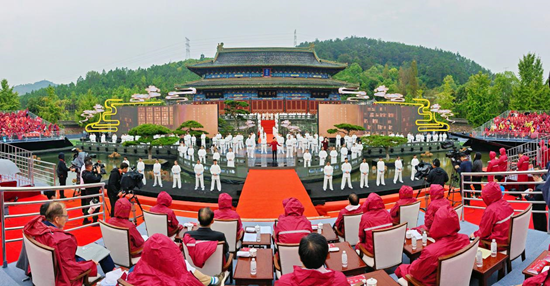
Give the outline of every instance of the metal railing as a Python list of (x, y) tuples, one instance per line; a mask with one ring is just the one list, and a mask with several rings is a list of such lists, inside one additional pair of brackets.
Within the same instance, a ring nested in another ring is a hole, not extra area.
[(19, 185), (34, 185), (33, 168), (34, 162), (31, 151), (5, 143), (0, 142), (0, 159), (6, 159), (12, 161), (18, 167), (20, 172), (18, 174), (10, 175), (2, 174), (2, 180), (18, 181)]
[[(92, 198), (96, 197), (101, 198), (100, 203), (82, 206), (67, 208), (68, 211), (92, 207), (96, 206), (103, 210), (99, 212), (100, 213), (79, 216), (71, 218), (68, 221), (73, 221), (100, 215), (102, 214), (104, 220), (106, 219), (105, 206), (104, 187), (105, 183), (96, 183), (92, 184), (75, 185), (65, 186), (37, 187), (0, 187), (0, 200), (1, 220), (2, 242), (2, 254), (3, 268), (7, 268), (6, 247), (6, 243), (21, 241), (23, 238), (6, 239), (6, 231), (10, 231), (23, 229), (24, 225), (20, 226), (6, 227), (5, 224), (6, 219), (39, 215), (39, 213), (25, 213), (13, 215), (6, 214), (6, 207), (15, 206), (38, 204), (55, 201), (61, 202), (66, 201), (73, 200), (76, 198), (70, 198), (47, 200), (43, 200), (19, 202), (5, 202), (5, 192), (31, 192), (54, 191), (58, 190), (94, 188), (100, 187), (100, 192), (96, 194), (80, 196), (80, 199), (87, 198)], [(96, 222), (64, 230), (67, 231), (71, 231), (97, 225), (100, 223)]]
[[(476, 193), (477, 194), (481, 195), (482, 191), (465, 188), (465, 185), (475, 185), (486, 184), (486, 182), (469, 181), (465, 181), (465, 177), (469, 177), (502, 176), (508, 179), (508, 176), (527, 175), (539, 174), (541, 176), (548, 173), (548, 170), (530, 170), (528, 171), (517, 171), (483, 172), (464, 172), (460, 174), (461, 176), (462, 204), (464, 208), (479, 209), (486, 209), (486, 207), (474, 206), (465, 204), (466, 201), (484, 201), (481, 199), (475, 198)], [(545, 181), (536, 182), (532, 181), (520, 182), (522, 181), (516, 181), (508, 182), (506, 179), (505, 182), (499, 182), (499, 185), (537, 185), (544, 184)], [(507, 200), (508, 203), (538, 204), (543, 204), (546, 206), (546, 201), (529, 201)], [(546, 211), (538, 210), (533, 210), (532, 213), (548, 213), (547, 222), (547, 233), (550, 234), (550, 210)], [(525, 191), (510, 191), (505, 188), (504, 194), (517, 195), (525, 195)], [(533, 191), (528, 193), (531, 195), (542, 194), (542, 192)], [(524, 209), (514, 209), (514, 212), (522, 212)], [(464, 221), (465, 212), (462, 212), (462, 221)], [(466, 193), (472, 194), (472, 197), (467, 197)]]
[(515, 161), (519, 161), (519, 154), (522, 153), (530, 158), (530, 161), (535, 163), (537, 165), (544, 160), (542, 160), (542, 156), (545, 155), (541, 153), (540, 142), (544, 141), (546, 145), (550, 139), (550, 135), (544, 135), (525, 143), (509, 149), (507, 150), (508, 162)]
[(33, 180), (35, 184), (37, 180), (40, 181), (47, 184), (47, 185), (52, 186), (56, 184), (56, 174), (57, 174), (56, 170), (57, 166), (53, 163), (35, 159), (33, 165)]

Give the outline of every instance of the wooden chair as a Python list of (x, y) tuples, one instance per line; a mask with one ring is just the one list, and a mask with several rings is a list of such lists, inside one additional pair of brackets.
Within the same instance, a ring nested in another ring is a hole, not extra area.
[(134, 286), (134, 285), (129, 283), (125, 281), (121, 278), (120, 278), (118, 280), (117, 279), (118, 285), (125, 286)]
[(361, 244), (358, 244), (361, 256), (365, 263), (371, 268), (375, 270), (387, 269), (402, 264), (403, 246), (405, 239), (405, 234), (407, 227), (407, 223), (401, 223), (401, 224), (387, 228), (378, 230), (372, 230), (373, 242), (373, 253), (368, 252)]
[(294, 272), (294, 266), (301, 266), (302, 264), (298, 251), (299, 247), (299, 243), (292, 244), (282, 243), (277, 243), (278, 251), (277, 255), (274, 256), (274, 264), (276, 272), (277, 279), (281, 277), (282, 275)]
[[(57, 270), (57, 261), (55, 253), (55, 249), (40, 243), (23, 233), (23, 243), (24, 243), (30, 267), (32, 270), (32, 283), (36, 286), (55, 286)], [(72, 280), (70, 282), (83, 281), (84, 285), (92, 285), (101, 279), (101, 276), (91, 277), (88, 276), (92, 269), (88, 269)]]
[(362, 213), (357, 214), (348, 214), (343, 216), (344, 233), (340, 232), (336, 227), (334, 229), (338, 236), (341, 237), (346, 241), (352, 246), (355, 246), (359, 241), (359, 230)]
[[(457, 252), (444, 256), (438, 258), (438, 269), (436, 281), (437, 286), (443, 285), (469, 286), (472, 274), (472, 266), (475, 262), (475, 257), (477, 253), (479, 242), (479, 238), (477, 238), (467, 246)], [(400, 278), (397, 282), (401, 285), (406, 285), (423, 286), (425, 285), (413, 277), (408, 273), (404, 278)]]
[(407, 227), (409, 228), (413, 228), (417, 227), (418, 218), (420, 209), (420, 201), (410, 204), (404, 205), (400, 205), (399, 208), (400, 223), (407, 223)]
[[(232, 282), (233, 276), (232, 269), (233, 253), (229, 253), (229, 256), (224, 265), (224, 254), (223, 250), (224, 242), (219, 240), (217, 247), (215, 251), (208, 259), (205, 263), (202, 268), (196, 266), (192, 260), (189, 255), (188, 246), (184, 242), (183, 245), (184, 255), (188, 263), (193, 267), (197, 269), (204, 274), (211, 276), (215, 276), (222, 272), (229, 272), (230, 282)], [(191, 244), (189, 247), (192, 247)]]
[(229, 252), (235, 253), (237, 249), (240, 249), (241, 243), (240, 239), (238, 237), (238, 219), (215, 219), (211, 227), (212, 230), (216, 231), (223, 232), (229, 245)]
[(112, 258), (115, 264), (119, 265), (126, 268), (130, 268), (134, 265), (139, 261), (140, 257), (131, 258), (132, 256), (142, 251), (140, 250), (135, 253), (130, 252), (130, 238), (129, 229), (112, 225), (105, 222), (99, 219), (100, 227), (105, 247), (109, 250)]

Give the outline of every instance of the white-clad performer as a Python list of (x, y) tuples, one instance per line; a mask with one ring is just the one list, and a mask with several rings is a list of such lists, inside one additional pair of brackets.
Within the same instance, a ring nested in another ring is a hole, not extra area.
[(199, 186), (199, 182), (200, 183), (201, 189), (204, 190), (204, 167), (201, 163), (200, 160), (197, 160), (197, 164), (194, 166), (195, 178), (195, 190), (197, 190)]
[(213, 164), (210, 168), (211, 178), (211, 187), (210, 191), (213, 191), (215, 187), (216, 183), (217, 184), (217, 188), (220, 193), (221, 191), (221, 182), (220, 178), (221, 170), (220, 166), (217, 164), (217, 160), (213, 160)]
[(158, 159), (156, 159), (155, 162), (154, 166), (153, 164), (154, 182), (153, 187), (154, 187), (158, 184), (161, 186), (159, 187), (163, 187), (162, 183), (161, 172), (162, 172), (161, 165)]
[(344, 144), (340, 150), (341, 156), (341, 162), (344, 162), (345, 159), (347, 159), (348, 153), (348, 149), (345, 144)]
[(411, 181), (414, 181), (415, 179), (415, 175), (417, 171), (415, 167), (419, 165), (419, 160), (418, 160), (416, 155), (414, 155), (412, 160), (411, 161), (412, 170), (411, 173)]
[(303, 153), (304, 164), (304, 168), (309, 167), (311, 167), (311, 162), (312, 156), (310, 152), (309, 154), (309, 150), (306, 149), (304, 155)]
[(145, 185), (146, 185), (146, 177), (144, 172), (145, 168), (145, 165), (141, 158), (139, 158), (137, 165), (137, 171), (141, 174), (143, 175), (142, 183)]
[(330, 163), (331, 162), (327, 162), (323, 170), (324, 171), (324, 175), (323, 190), (326, 191), (327, 185), (327, 181), (329, 184), (330, 190), (333, 190), (332, 178), (333, 176), (333, 168)]
[(181, 174), (181, 168), (178, 164), (177, 160), (173, 162), (175, 163), (174, 164), (171, 170), (172, 172), (173, 179), (173, 183), (172, 188), (175, 188), (177, 184), (179, 190), (180, 188), (181, 190), (181, 177), (180, 172)]
[(400, 183), (403, 183), (402, 175), (403, 167), (402, 159), (398, 156), (395, 162), (395, 167), (394, 184), (398, 183), (397, 182), (398, 179)]
[(379, 160), (377, 163), (377, 179), (376, 183), (378, 187), (380, 184), (385, 185), (384, 175), (385, 171), (385, 164), (382, 158), (379, 158)]
[(319, 153), (319, 157), (320, 165), (321, 166), (325, 165), (325, 161), (328, 156), (327, 152), (326, 152), (323, 147), (322, 149)]
[(360, 188), (363, 188), (363, 186), (369, 187), (368, 182), (369, 168), (369, 164), (368, 164), (366, 159), (363, 159), (362, 163), (360, 165), (360, 171), (361, 175), (360, 180)]
[(336, 147), (332, 147), (332, 150), (330, 151), (331, 163), (332, 165), (337, 164), (337, 159), (338, 153), (335, 148)]
[(235, 154), (231, 148), (230, 148), (226, 155), (227, 163), (227, 167), (235, 167)]
[(353, 189), (351, 182), (351, 175), (352, 167), (347, 158), (345, 158), (345, 160), (341, 167), (342, 173), (341, 189), (343, 190), (345, 186), (346, 181), (347, 181), (348, 187), (351, 189)]
[(194, 148), (190, 147), (187, 150), (188, 158), (189, 160), (193, 161), (195, 160), (194, 155), (194, 150), (195, 152)]

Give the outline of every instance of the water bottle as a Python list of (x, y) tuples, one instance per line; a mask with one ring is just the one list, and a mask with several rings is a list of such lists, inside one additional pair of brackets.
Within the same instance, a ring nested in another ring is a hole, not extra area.
[(482, 251), (480, 250), (478, 250), (476, 256), (476, 265), (479, 269), (480, 268), (483, 266), (483, 258)]
[(492, 239), (491, 246), (491, 257), (496, 257), (497, 255), (497, 244), (495, 239)]
[(251, 275), (254, 276), (257, 274), (257, 269), (256, 262), (255, 258), (252, 258), (250, 266)]
[(426, 231), (424, 231), (422, 237), (422, 246), (427, 246), (427, 235)]
[(348, 264), (348, 259), (346, 251), (343, 251), (342, 254), (342, 266), (343, 268), (347, 268)]
[(417, 246), (417, 241), (415, 236), (413, 235), (411, 238), (412, 250), (416, 250)]
[(260, 242), (261, 240), (261, 235), (260, 226), (258, 225), (255, 226), (256, 236), (256, 242)]

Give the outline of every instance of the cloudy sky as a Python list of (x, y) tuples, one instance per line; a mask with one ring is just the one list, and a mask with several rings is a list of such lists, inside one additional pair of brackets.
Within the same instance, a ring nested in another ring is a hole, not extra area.
[(217, 43), (224, 42), (226, 47), (251, 46), (293, 46), (293, 31), (297, 30), (298, 42), (342, 38), (354, 35), (448, 50), (458, 52), (495, 72), (509, 70), (516, 71), (519, 58), (527, 52), (535, 52), (541, 57), (546, 68), (550, 66), (550, 16), (550, 0), (534, 0), (523, 1), (511, 0), (424, 0), (386, 0), (331, 1), (327, 0), (241, 1), (112, 0), (78, 1), (0, 0), (0, 78), (7, 78), (11, 85), (29, 83), (45, 79), (58, 83), (69, 83), (90, 70), (108, 70), (117, 67), (137, 68), (185, 59), (185, 36), (191, 40), (191, 58), (197, 58), (202, 54), (213, 57)]

